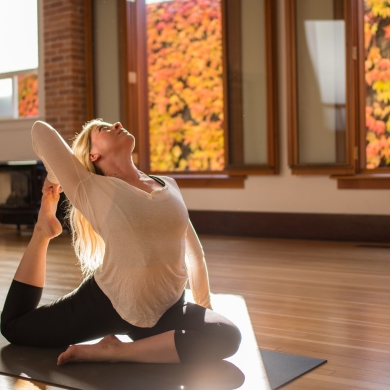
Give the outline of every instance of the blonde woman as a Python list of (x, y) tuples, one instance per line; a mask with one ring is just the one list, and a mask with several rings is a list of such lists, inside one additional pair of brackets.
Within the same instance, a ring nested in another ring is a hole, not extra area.
[[(34, 232), (14, 277), (1, 315), (1, 331), (10, 343), (42, 347), (69, 347), (58, 358), (58, 365), (73, 361), (120, 361), (161, 363), (204, 362), (219, 360), (233, 355), (239, 347), (241, 336), (237, 326), (211, 309), (208, 275), (202, 247), (191, 223), (179, 188), (174, 179), (167, 176), (149, 176), (138, 170), (131, 159), (136, 139), (118, 123), (112, 124), (97, 119), (87, 123), (70, 148), (51, 125), (38, 121), (32, 127), (32, 138), (34, 150), (44, 163), (48, 173), (43, 189), (42, 202)], [(74, 247), (86, 278), (76, 290), (48, 305), (38, 307), (45, 281), (46, 255), (49, 241), (61, 233), (62, 228), (55, 216), (59, 195), (62, 189), (71, 203), (70, 218)], [(184, 300), (184, 291), (188, 278), (196, 304), (188, 303)], [(121, 342), (114, 334), (127, 334), (133, 342)], [(102, 337), (101, 342), (91, 345), (73, 345)]]

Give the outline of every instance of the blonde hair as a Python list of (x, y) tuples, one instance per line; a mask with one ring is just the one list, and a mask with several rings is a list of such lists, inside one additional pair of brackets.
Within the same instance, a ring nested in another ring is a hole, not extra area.
[[(76, 209), (68, 200), (67, 213), (72, 234), (72, 242), (82, 273), (86, 276), (91, 275), (98, 266), (102, 263), (105, 251), (105, 244), (99, 233), (98, 235), (91, 225), (78, 209)], [(89, 154), (92, 146), (90, 134), (95, 125), (105, 124), (101, 118), (97, 118), (85, 123), (81, 132), (74, 137), (72, 147), (73, 152), (77, 158), (86, 169), (93, 173), (103, 175), (103, 172), (90, 161)]]

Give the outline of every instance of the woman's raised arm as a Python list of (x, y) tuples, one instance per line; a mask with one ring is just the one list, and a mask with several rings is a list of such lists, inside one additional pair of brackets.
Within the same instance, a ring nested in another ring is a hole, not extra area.
[(75, 200), (76, 191), (79, 184), (89, 178), (91, 174), (80, 162), (73, 153), (70, 147), (53, 127), (46, 123), (41, 121), (34, 122), (31, 132), (33, 148), (35, 152), (43, 162), (48, 173), (47, 179), (54, 184), (60, 184), (69, 200), (74, 204)]

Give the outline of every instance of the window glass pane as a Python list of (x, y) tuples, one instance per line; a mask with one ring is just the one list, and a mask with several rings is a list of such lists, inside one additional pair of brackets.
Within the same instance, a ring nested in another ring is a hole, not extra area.
[(268, 160), (267, 157), (267, 113), (266, 90), (266, 68), (265, 33), (264, 10), (264, 0), (243, 0), (241, 3), (242, 49), (242, 69), (243, 91), (243, 113), (244, 149), (244, 163), (249, 164), (266, 164)]
[(32, 117), (38, 115), (38, 79), (36, 74), (29, 74), (25, 75), (18, 75), (18, 107), (19, 117)]
[(12, 78), (7, 78), (5, 79), (0, 79), (0, 117), (12, 117), (13, 115), (13, 85)]
[(323, 0), (319, 1), (307, 0), (296, 0), (296, 7), (297, 77), (298, 123), (299, 163), (346, 163), (345, 142), (346, 116), (345, 117), (346, 99), (345, 39), (345, 32), (343, 6), (343, 0)]
[(221, 7), (220, 0), (199, 0), (195, 1), (173, 0), (174, 1), (155, 2), (146, 5), (147, 21), (147, 38), (150, 138), (150, 164), (152, 171), (168, 170), (173, 171), (198, 170), (222, 170), (224, 165), (223, 98)]
[(37, 0), (0, 0), (0, 73), (11, 72), (26, 69), (38, 68), (38, 39), (37, 16)]
[(389, 57), (390, 51), (390, 6), (386, 2), (378, 3), (372, 0), (365, 0), (364, 30), (365, 38), (365, 71), (366, 93), (366, 166), (369, 169), (390, 167), (390, 61)]

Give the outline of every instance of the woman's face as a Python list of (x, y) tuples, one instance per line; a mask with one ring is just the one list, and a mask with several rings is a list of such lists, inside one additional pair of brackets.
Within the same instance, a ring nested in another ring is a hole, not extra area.
[(117, 122), (113, 124), (102, 122), (101, 124), (94, 126), (90, 133), (91, 143), (90, 160), (93, 162), (97, 162), (97, 160), (104, 157), (105, 158), (112, 156), (116, 156), (124, 153), (131, 154), (135, 146), (135, 140), (134, 136), (124, 129), (121, 123)]

